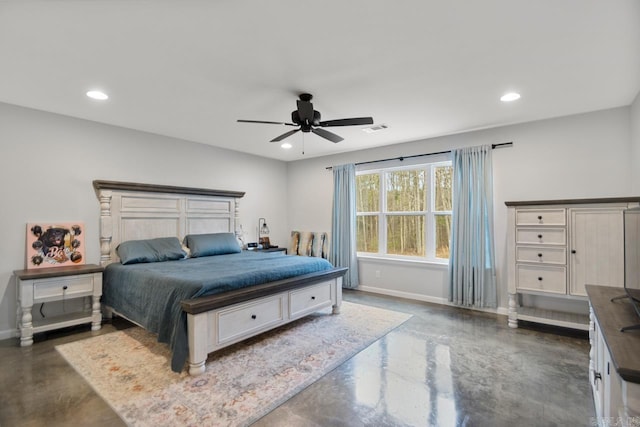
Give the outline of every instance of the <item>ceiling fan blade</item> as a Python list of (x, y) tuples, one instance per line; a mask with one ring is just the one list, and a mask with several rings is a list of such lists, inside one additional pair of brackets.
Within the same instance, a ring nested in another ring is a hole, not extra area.
[(289, 126), (297, 126), (296, 124), (292, 123), (282, 122), (268, 121), (250, 120), (246, 120), (238, 119), (237, 122), (246, 123), (270, 124), (284, 125)]
[(323, 129), (317, 128), (313, 128), (311, 131), (315, 134), (331, 141), (332, 142), (337, 143), (343, 140), (343, 138), (333, 133)]
[(361, 117), (359, 118), (352, 118), (342, 119), (323, 121), (319, 123), (319, 126), (325, 127), (342, 126), (365, 125), (370, 125), (374, 123), (373, 118), (371, 117)]
[(296, 130), (289, 131), (271, 140), (270, 142), (278, 142), (300, 131), (300, 129), (294, 129)]
[(302, 123), (306, 122), (311, 123), (313, 122), (314, 112), (312, 103), (308, 101), (297, 100), (297, 105), (299, 117)]

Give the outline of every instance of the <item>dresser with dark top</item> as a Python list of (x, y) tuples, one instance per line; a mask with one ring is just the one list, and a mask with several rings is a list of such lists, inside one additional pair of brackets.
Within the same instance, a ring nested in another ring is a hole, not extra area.
[(626, 426), (640, 426), (640, 330), (633, 330), (622, 332), (621, 328), (640, 323), (640, 318), (627, 298), (611, 299), (623, 295), (625, 290), (615, 287), (587, 285), (586, 289), (590, 305), (590, 338), (591, 348), (590, 355), (589, 378), (592, 387), (598, 425), (605, 426), (613, 425)]

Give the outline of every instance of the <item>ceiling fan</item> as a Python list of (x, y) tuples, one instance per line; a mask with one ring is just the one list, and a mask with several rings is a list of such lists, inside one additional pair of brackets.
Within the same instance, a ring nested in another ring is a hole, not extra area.
[(341, 142), (343, 138), (322, 128), (328, 127), (363, 125), (370, 125), (374, 123), (372, 117), (367, 117), (351, 118), (322, 121), (320, 112), (314, 110), (311, 101), (313, 97), (311, 94), (304, 93), (299, 95), (300, 100), (297, 100), (297, 110), (294, 110), (291, 114), (292, 123), (286, 122), (263, 121), (253, 120), (237, 120), (238, 122), (247, 123), (274, 124), (289, 126), (297, 126), (298, 128), (287, 132), (271, 140), (270, 142), (278, 142), (300, 131), (306, 133), (311, 132), (334, 143)]

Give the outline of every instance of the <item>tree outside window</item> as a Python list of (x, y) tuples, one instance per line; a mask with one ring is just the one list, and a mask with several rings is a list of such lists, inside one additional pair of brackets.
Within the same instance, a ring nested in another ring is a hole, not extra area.
[(451, 225), (452, 195), (452, 167), (450, 161), (403, 168), (385, 169), (358, 173), (356, 177), (357, 237), (357, 252), (398, 257), (403, 257), (435, 259), (448, 259)]
[(378, 218), (380, 202), (380, 178), (379, 174), (364, 174), (356, 176), (356, 211), (360, 213), (357, 216), (357, 252), (364, 252), (377, 253), (379, 245), (378, 236)]
[(452, 217), (452, 202), (453, 188), (452, 184), (453, 174), (453, 167), (450, 165), (438, 166), (433, 168), (434, 176), (434, 188), (435, 200), (434, 206), (435, 228), (435, 254), (436, 258), (449, 258)]

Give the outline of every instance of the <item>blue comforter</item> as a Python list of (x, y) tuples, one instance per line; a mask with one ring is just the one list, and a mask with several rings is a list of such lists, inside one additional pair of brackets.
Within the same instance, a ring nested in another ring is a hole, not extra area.
[(291, 256), (284, 256), (280, 253), (243, 252), (239, 253), (161, 262), (126, 265), (115, 263), (108, 265), (104, 272), (103, 293), (102, 302), (126, 317), (158, 335), (158, 341), (168, 343), (173, 353), (172, 360), (172, 371), (181, 372), (188, 357), (188, 345), (186, 315), (181, 309), (180, 302), (187, 299), (216, 294), (333, 268), (329, 262), (322, 258)]

